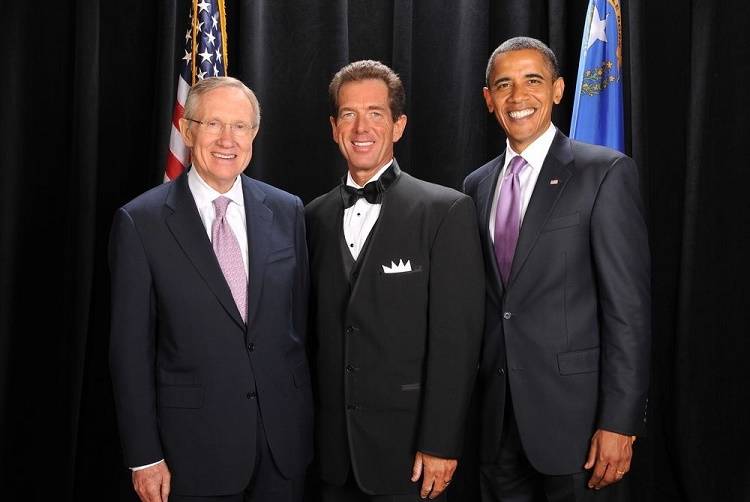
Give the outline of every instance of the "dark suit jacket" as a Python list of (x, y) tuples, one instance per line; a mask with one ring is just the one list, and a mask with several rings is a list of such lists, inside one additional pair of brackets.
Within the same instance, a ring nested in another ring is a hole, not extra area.
[[(457, 458), (461, 453), (465, 416), (477, 368), (482, 326), (484, 285), (481, 251), (472, 200), (457, 191), (421, 181), (402, 172), (385, 193), (380, 216), (350, 277), (346, 274), (342, 224), (343, 206), (339, 186), (310, 203), (306, 209), (311, 265), (311, 298), (319, 412), (316, 422), (321, 474), (324, 481), (340, 485), (346, 480), (350, 466), (361, 489), (370, 494), (413, 493), (415, 488), (409, 480), (416, 450), (443, 457)], [(409, 260), (412, 272), (385, 274), (382, 266)]]
[(507, 287), (501, 283), (488, 229), (492, 199), (504, 158), (502, 154), (466, 177), (465, 192), (473, 197), (477, 208), (487, 277), (486, 316), (480, 379), (482, 398), (482, 462), (492, 462), (498, 453), (508, 384), (524, 450), (532, 465), (540, 472), (553, 475), (581, 472), (594, 429), (599, 428), (626, 434), (639, 434), (645, 420), (650, 344), (650, 290), (649, 251), (635, 163), (617, 151), (572, 141), (558, 131), (540, 173), (524, 218)]
[(110, 360), (118, 418), (126, 465), (140, 466), (165, 458), (172, 473), (172, 493), (192, 495), (239, 493), (247, 486), (254, 469), (258, 407), (275, 462), (285, 476), (301, 477), (312, 455), (312, 400), (305, 346), (308, 281), (308, 267), (302, 203), (298, 198), (242, 175), (249, 248), (249, 311), (247, 328), (242, 320), (217, 261), (187, 183), (186, 173), (174, 182), (161, 185), (141, 195), (117, 211), (111, 232), (110, 261), (112, 284), (112, 310)]

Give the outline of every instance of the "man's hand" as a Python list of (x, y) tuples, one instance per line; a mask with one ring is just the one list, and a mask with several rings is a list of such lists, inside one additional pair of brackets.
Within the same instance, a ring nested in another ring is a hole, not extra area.
[(437, 498), (447, 487), (451, 480), (457, 466), (457, 459), (446, 459), (429, 455), (421, 452), (416, 452), (411, 481), (416, 483), (422, 476), (422, 486), (420, 491), (420, 495), (423, 499), (428, 497), (431, 499)]
[(586, 470), (593, 468), (592, 475), (587, 486), (597, 490), (620, 480), (629, 471), (632, 457), (632, 445), (635, 440), (635, 436), (630, 436), (599, 429), (593, 434), (587, 461), (584, 466)]
[(140, 470), (132, 471), (132, 479), (134, 488), (139, 497), (142, 502), (167, 502), (170, 489), (170, 484), (171, 476), (165, 460), (155, 465)]

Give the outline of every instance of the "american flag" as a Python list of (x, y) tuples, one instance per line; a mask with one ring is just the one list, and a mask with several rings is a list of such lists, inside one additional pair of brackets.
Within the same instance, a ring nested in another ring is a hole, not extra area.
[(228, 64), (226, 45), (226, 17), (224, 0), (193, 0), (190, 13), (190, 25), (186, 33), (184, 55), (177, 63), (182, 67), (177, 80), (177, 95), (173, 113), (169, 147), (164, 177), (164, 181), (170, 181), (179, 176), (190, 163), (189, 150), (183, 142), (179, 130), (179, 121), (183, 116), (186, 97), (192, 84), (207, 77), (225, 76)]

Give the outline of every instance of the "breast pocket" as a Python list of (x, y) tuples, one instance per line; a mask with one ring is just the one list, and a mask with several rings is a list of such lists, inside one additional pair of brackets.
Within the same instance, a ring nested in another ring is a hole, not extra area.
[(547, 221), (542, 230), (542, 232), (549, 232), (577, 226), (580, 224), (580, 212), (576, 212), (571, 214), (563, 216), (552, 218)]

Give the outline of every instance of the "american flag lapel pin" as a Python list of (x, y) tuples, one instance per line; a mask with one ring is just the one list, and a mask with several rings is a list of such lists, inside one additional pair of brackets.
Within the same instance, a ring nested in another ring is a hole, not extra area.
[(549, 184), (552, 185), (556, 185), (560, 182), (559, 181), (558, 179), (554, 179), (550, 180)]

